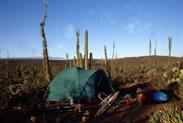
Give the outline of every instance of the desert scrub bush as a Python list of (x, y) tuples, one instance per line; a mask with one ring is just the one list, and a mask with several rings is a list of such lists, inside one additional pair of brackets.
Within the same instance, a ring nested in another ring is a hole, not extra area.
[[(36, 67), (29, 67), (24, 66), (24, 67), (20, 69), (21, 74), (20, 75), (18, 78), (14, 79), (4, 79), (0, 81), (5, 84), (1, 84), (0, 94), (1, 92), (0, 99), (0, 108), (8, 108), (11, 104), (15, 105), (19, 103), (23, 104), (22, 105), (26, 104), (30, 104), (33, 102), (35, 102), (41, 100), (43, 97), (44, 91), (49, 83), (44, 79), (42, 70)], [(33, 97), (36, 97), (36, 101), (35, 98), (33, 101)]]
[(21, 95), (22, 85), (20, 84), (11, 84), (8, 86), (8, 90), (7, 90), (10, 94), (12, 96), (17, 95)]
[[(11, 100), (14, 98), (19, 97), (17, 96), (22, 96), (22, 88), (21, 84), (17, 83), (13, 83), (14, 82), (12, 81), (8, 82), (10, 81), (5, 80), (7, 83), (3, 85), (3, 87), (0, 91), (1, 94), (0, 99), (0, 108), (4, 109), (9, 105)], [(13, 82), (11, 83), (9, 82), (11, 82)]]
[(174, 67), (170, 70), (168, 70), (163, 73), (163, 78), (167, 85), (168, 84), (169, 86), (169, 84), (177, 82), (180, 87), (183, 87), (183, 69), (179, 69), (178, 67)]
[(164, 106), (164, 110), (159, 111), (155, 112), (154, 113), (152, 117), (150, 117), (149, 122), (150, 123), (182, 123), (183, 121), (183, 111), (179, 110), (175, 107), (171, 107), (165, 108)]

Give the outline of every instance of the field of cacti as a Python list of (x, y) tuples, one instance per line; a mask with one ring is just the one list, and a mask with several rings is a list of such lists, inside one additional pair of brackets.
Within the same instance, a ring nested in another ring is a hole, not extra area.
[[(43, 47), (43, 59), (8, 59), (10, 58), (0, 60), (0, 94), (0, 119), (4, 119), (3, 123), (4, 122), (13, 122), (11, 121), (5, 121), (8, 119), (12, 120), (15, 116), (16, 112), (11, 116), (11, 112), (17, 110), (32, 113), (36, 110), (34, 105), (44, 102), (43, 96), (46, 89), (50, 82), (58, 73), (64, 69), (72, 67), (79, 67), (85, 69), (94, 69), (92, 70), (103, 69), (106, 73), (108, 78), (111, 82), (115, 90), (124, 91), (124, 88), (128, 89), (132, 85), (136, 85), (146, 83), (150, 84), (154, 88), (158, 90), (162, 89), (166, 89), (171, 92), (173, 92), (182, 102), (183, 96), (183, 59), (180, 57), (171, 57), (171, 51), (172, 39), (168, 37), (169, 41), (168, 45), (169, 49), (169, 56), (157, 56), (155, 47), (155, 53), (153, 56), (151, 53), (151, 39), (149, 42), (149, 56), (134, 57), (124, 58), (117, 58), (117, 52), (116, 54), (116, 58), (114, 58), (115, 50), (115, 42), (113, 42), (113, 53), (111, 59), (109, 58), (106, 45), (104, 48), (104, 53), (105, 59), (94, 59), (92, 52), (88, 53), (88, 32), (86, 29), (85, 33), (84, 54), (81, 53), (80, 44), (80, 33), (78, 29), (76, 32), (77, 39), (76, 42), (76, 56), (73, 58), (69, 58), (69, 54), (66, 53), (66, 60), (49, 60), (45, 33), (44, 32), (44, 22), (40, 24), (41, 28), (41, 32)], [(123, 122), (140, 122), (165, 123), (169, 122), (173, 123), (176, 122), (178, 123), (182, 121), (182, 113), (183, 105), (175, 100), (169, 102), (172, 106), (176, 105), (179, 110), (178, 112), (175, 108), (159, 113), (153, 113), (154, 111), (158, 112), (161, 105), (147, 105), (141, 109), (137, 107), (136, 109), (129, 111), (125, 113), (115, 114), (109, 118), (97, 119), (96, 123), (101, 121), (110, 122), (114, 120), (117, 122), (125, 121)], [(142, 116), (140, 117), (132, 116), (134, 114), (138, 114)]]
[[(40, 28), (42, 40), (43, 52), (43, 59), (0, 59), (0, 119), (4, 122), (14, 122), (14, 119), (17, 119), (17, 122), (25, 122), (35, 120), (35, 116), (34, 116), (38, 109), (37, 104), (40, 104), (44, 102), (44, 93), (51, 81), (58, 73), (64, 69), (72, 67), (79, 67), (85, 69), (91, 69), (95, 70), (100, 69), (104, 70), (114, 89), (123, 92), (126, 88), (127, 92), (131, 87), (146, 83), (157, 90), (165, 89), (176, 95), (176, 100), (172, 100), (164, 104), (153, 104), (135, 107), (134, 109), (124, 112), (116, 112), (109, 117), (107, 116), (97, 119), (89, 119), (93, 122), (106, 122), (145, 123), (181, 123), (183, 120), (183, 116), (182, 112), (183, 108), (183, 104), (179, 102), (183, 100), (183, 57), (171, 57), (172, 45), (172, 38), (168, 37), (168, 56), (157, 56), (157, 47), (155, 42), (154, 53), (152, 56), (152, 43), (150, 38), (149, 43), (149, 55), (147, 56), (123, 58), (117, 58), (117, 53), (115, 50), (115, 42), (113, 42), (113, 48), (112, 57), (108, 56), (107, 46), (104, 45), (104, 59), (94, 59), (95, 54), (89, 51), (88, 30), (85, 30), (84, 37), (84, 54), (80, 48), (80, 30), (77, 28), (76, 35), (76, 52), (73, 58), (69, 58), (69, 53), (66, 53), (66, 57), (65, 60), (49, 60), (47, 41), (45, 33), (45, 24), (47, 16), (47, 6), (45, 3), (45, 14), (43, 20), (40, 24)], [(171, 107), (167, 106), (171, 105)]]
[[(65, 68), (75, 66), (84, 67), (84, 62), (88, 62), (88, 69), (104, 69), (116, 90), (121, 90), (129, 85), (133, 84), (146, 83), (150, 83), (154, 88), (161, 89), (168, 88), (172, 91), (174, 91), (182, 100), (183, 96), (183, 91), (182, 89), (183, 85), (182, 72), (183, 68), (182, 59), (177, 57), (171, 57), (171, 65), (169, 65), (169, 57), (161, 56), (156, 56), (157, 64), (149, 66), (149, 56), (145, 57), (120, 58), (118, 59), (110, 60), (92, 59), (92, 53), (90, 53), (90, 57), (89, 61), (85, 61), (82, 57), (80, 52), (79, 59), (75, 59), (57, 60), (50, 60), (49, 63), (50, 77), (54, 78), (57, 74), (59, 72)], [(0, 88), (1, 94), (0, 99), (0, 111), (9, 110), (18, 108), (25, 109), (31, 106), (32, 104), (37, 103), (42, 101), (44, 92), (49, 83), (45, 77), (44, 67), (42, 67), (42, 60), (24, 59), (5, 59), (0, 61)], [(150, 118), (149, 122), (158, 123), (165, 119), (159, 120), (156, 118), (161, 118), (160, 115), (163, 115), (163, 117), (173, 117), (172, 114), (179, 118), (173, 120), (181, 120), (182, 114), (172, 113), (170, 111), (170, 116), (165, 116), (161, 113), (151, 114), (153, 109), (155, 110), (157, 106), (152, 107), (146, 107), (151, 109), (144, 109), (142, 116), (143, 118), (145, 116)], [(182, 104), (174, 102), (173, 103), (169, 102), (174, 106), (176, 104), (179, 109), (182, 110)], [(149, 112), (149, 116), (145, 115), (144, 112)], [(139, 108), (135, 113), (141, 112)], [(106, 122), (113, 120), (111, 119), (107, 119)], [(171, 107), (171, 111), (175, 112)], [(128, 118), (125, 114), (125, 119)], [(105, 48), (105, 55), (107, 54)], [(123, 117), (120, 115), (119, 119)], [(165, 113), (169, 112), (168, 109)], [(158, 108), (157, 112), (160, 110)], [(153, 56), (150, 57), (153, 58)]]
[(183, 0), (28, 0), (0, 0), (0, 101), (0, 123), (89, 123), (183, 123), (183, 47), (183, 9)]

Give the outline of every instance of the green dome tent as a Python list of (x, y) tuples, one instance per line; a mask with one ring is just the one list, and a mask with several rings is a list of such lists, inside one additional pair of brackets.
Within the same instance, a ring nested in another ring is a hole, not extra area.
[(58, 101), (66, 99), (69, 97), (73, 97), (74, 100), (83, 99), (91, 99), (96, 98), (97, 94), (97, 93), (102, 92), (109, 94), (114, 92), (114, 90), (111, 85), (111, 84), (108, 80), (104, 71), (102, 70), (87, 70), (75, 67), (71, 67), (73, 68), (69, 68), (62, 71), (52, 80), (45, 93), (45, 99), (48, 101)]

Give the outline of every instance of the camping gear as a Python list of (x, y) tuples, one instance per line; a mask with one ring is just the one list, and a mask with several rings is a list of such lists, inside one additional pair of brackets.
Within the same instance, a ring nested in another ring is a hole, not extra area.
[(158, 102), (166, 102), (170, 100), (170, 95), (169, 95), (166, 93), (162, 91), (158, 91), (156, 92), (152, 95), (152, 97), (153, 101)]
[(124, 106), (129, 106), (130, 107), (131, 106), (131, 102), (133, 99), (131, 95), (132, 94), (127, 94), (125, 95), (121, 98), (117, 99), (119, 100), (115, 102), (118, 104), (120, 104)]
[(137, 94), (145, 92), (144, 91), (144, 90), (140, 88), (137, 88), (136, 92)]
[(49, 86), (48, 86), (44, 96), (47, 101), (59, 101), (64, 100), (69, 98), (67, 97), (72, 97), (74, 101), (74, 102), (78, 103), (78, 101), (85, 99), (91, 99), (91, 100), (95, 98), (96, 99), (98, 93), (103, 92), (107, 94), (110, 94), (115, 92), (110, 82), (109, 82), (105, 73), (103, 70), (86, 70), (81, 68), (73, 67), (71, 68), (69, 68), (62, 71), (52, 80)]
[(140, 105), (144, 104), (146, 99), (146, 97), (144, 93), (145, 93), (145, 90), (141, 89), (142, 88), (137, 88), (136, 92), (137, 94), (137, 100), (139, 104)]
[(117, 110), (119, 110), (123, 112), (128, 110), (134, 107), (137, 101), (137, 98), (133, 98), (130, 94), (126, 94), (125, 96), (120, 99), (120, 102), (119, 100), (120, 96), (119, 94), (117, 101), (116, 99), (115, 104), (110, 107), (107, 111), (107, 113), (111, 114), (113, 112)]
[(95, 115), (95, 117), (99, 117), (109, 109), (115, 101), (118, 96), (120, 92), (119, 91), (113, 94), (108, 95), (107, 97), (102, 100), (101, 104), (101, 108), (99, 109)]
[(146, 100), (146, 97), (144, 93), (139, 93), (137, 96), (137, 100), (140, 105), (144, 104)]
[(126, 95), (126, 96), (124, 100), (124, 104), (129, 107), (131, 106), (131, 102), (132, 98), (131, 95)]

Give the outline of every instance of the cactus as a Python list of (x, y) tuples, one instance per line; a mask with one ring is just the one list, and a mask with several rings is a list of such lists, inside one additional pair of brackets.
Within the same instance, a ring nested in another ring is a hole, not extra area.
[(149, 68), (151, 68), (151, 52), (152, 48), (151, 39), (149, 39)]
[(43, 24), (40, 24), (41, 28), (42, 41), (43, 45), (43, 67), (46, 78), (45, 79), (49, 82), (51, 80), (50, 77), (49, 62), (48, 54), (47, 43), (44, 31), (44, 27)]
[(112, 60), (114, 59), (115, 47), (115, 40), (113, 43), (113, 49)]
[(68, 62), (69, 57), (69, 53), (66, 53), (66, 59)]
[(69, 66), (69, 53), (66, 53), (66, 65)]
[(86, 29), (85, 34), (85, 55), (84, 53), (85, 57), (85, 69), (88, 69), (88, 31)]
[(9, 56), (9, 52), (7, 52), (7, 58), (6, 65), (7, 63), (6, 70), (7, 68), (6, 77), (9, 78), (9, 72), (10, 74), (9, 69), (9, 58), (10, 60)]
[(80, 46), (79, 39), (80, 33), (79, 28), (76, 32), (77, 39), (76, 48), (77, 62), (77, 66), (79, 66), (80, 52)]
[(76, 57), (74, 55), (73, 62), (73, 66), (77, 66), (77, 64)]
[(118, 63), (117, 53), (116, 52), (115, 62), (115, 66), (117, 74), (119, 72), (119, 68)]
[(170, 37), (168, 37), (168, 44), (169, 56), (169, 64), (171, 64), (171, 56), (172, 44), (172, 38)]
[(82, 54), (80, 52), (79, 63), (79, 67), (83, 68), (83, 64), (82, 61), (83, 63), (82, 58)]
[(107, 50), (106, 46), (104, 46), (104, 50), (105, 60), (105, 66), (108, 66), (108, 59), (107, 54)]
[(156, 61), (157, 63), (156, 58), (157, 46), (157, 41), (155, 41), (154, 54), (154, 65), (156, 65)]
[(118, 62), (117, 53), (116, 51), (115, 63), (117, 66)]
[(171, 68), (173, 69), (169, 72), (165, 71), (163, 74), (163, 78), (168, 85), (172, 83), (177, 82), (182, 88), (183, 86), (183, 69), (179, 69), (178, 67), (173, 67), (175, 68)]
[(21, 73), (20, 66), (19, 64), (16, 68), (16, 72), (17, 78), (20, 78), (21, 77)]
[(42, 22), (40, 22), (40, 27), (42, 40), (43, 48), (43, 65), (44, 69), (43, 67), (44, 70), (45, 78), (47, 82), (50, 82), (51, 78), (50, 74), (49, 61), (48, 55), (47, 42), (44, 29), (47, 16), (47, 3), (45, 3), (45, 14)]
[(155, 111), (152, 117), (151, 116), (148, 122), (149, 123), (182, 123), (183, 119), (183, 112), (178, 107), (172, 106), (166, 106), (166, 107), (164, 106), (162, 110), (158, 111)]
[(92, 69), (92, 61), (93, 63), (92, 59), (93, 61), (93, 56), (92, 52), (90, 52), (89, 59), (89, 69)]
[[(113, 51), (111, 63), (110, 67), (111, 65), (111, 70), (115, 70), (114, 69), (115, 67), (114, 63), (114, 59), (115, 47), (115, 40), (113, 43)], [(113, 71), (111, 71), (111, 72), (112, 72)]]

